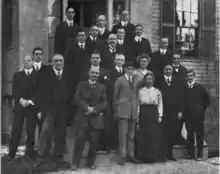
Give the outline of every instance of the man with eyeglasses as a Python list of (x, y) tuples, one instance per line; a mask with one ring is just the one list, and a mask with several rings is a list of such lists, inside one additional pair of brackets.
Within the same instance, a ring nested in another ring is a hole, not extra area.
[(50, 141), (52, 136), (54, 136), (54, 146), (53, 150), (52, 155), (53, 160), (59, 164), (62, 160), (62, 156), (64, 152), (65, 148), (65, 144), (66, 126), (69, 112), (72, 104), (73, 96), (73, 84), (68, 72), (64, 70), (64, 60), (63, 56), (59, 54), (55, 54), (52, 59), (53, 63), (53, 67), (48, 68), (46, 77), (40, 89), (41, 95), (42, 96), (41, 101), (45, 111), (46, 111), (46, 117), (45, 117), (39, 142), (38, 155), (38, 163), (44, 161), (45, 154), (45, 150), (47, 146), (47, 142)]
[(66, 9), (66, 19), (65, 21), (60, 23), (56, 28), (55, 37), (55, 53), (58, 53), (64, 55), (66, 49), (67, 41), (70, 40), (75, 40), (76, 36), (77, 36), (77, 32), (79, 28), (79, 24), (78, 26), (75, 22), (74, 24), (75, 11), (73, 7), (69, 6)]

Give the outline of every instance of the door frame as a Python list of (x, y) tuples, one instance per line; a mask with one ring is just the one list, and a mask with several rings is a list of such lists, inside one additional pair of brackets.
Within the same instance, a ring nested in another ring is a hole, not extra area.
[[(106, 6), (107, 17), (106, 15), (107, 22), (107, 26), (108, 30), (111, 30), (113, 26), (113, 6), (114, 0), (105, 0), (107, 1)], [(62, 16), (61, 18), (64, 22), (65, 18), (65, 10), (68, 5), (68, 0), (61, 0), (61, 12)], [(123, 0), (125, 5), (125, 9), (128, 10), (129, 14), (131, 11), (131, 0)], [(83, 6), (81, 6), (80, 11), (80, 25), (82, 28), (83, 24)]]

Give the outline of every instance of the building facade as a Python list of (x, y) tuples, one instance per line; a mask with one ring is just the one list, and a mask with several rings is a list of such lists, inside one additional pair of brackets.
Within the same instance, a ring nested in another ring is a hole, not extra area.
[[(220, 33), (220, 0), (36, 0), (3, 0), (1, 5), (2, 13), (1, 12), (2, 32), (2, 49), (0, 53), (2, 54), (2, 71), (3, 121), (8, 125), (12, 114), (10, 110), (13, 104), (11, 101), (11, 85), (14, 72), (22, 68), (22, 59), (25, 54), (30, 53), (34, 47), (39, 46), (44, 49), (44, 59), (45, 63), (49, 63), (54, 52), (54, 35), (56, 27), (62, 20), (65, 20), (65, 9), (68, 4), (73, 5), (76, 11), (75, 22), (84, 28), (88, 28), (95, 20), (98, 14), (106, 14), (109, 30), (117, 22), (121, 9), (125, 8), (130, 12), (131, 22), (135, 24), (141, 23), (144, 27), (144, 34), (149, 40), (154, 51), (158, 49), (161, 36), (169, 37), (171, 49), (181, 51), (183, 60), (182, 64), (189, 68), (195, 69), (197, 76), (197, 80), (205, 86), (211, 97), (211, 104), (207, 113), (206, 119), (205, 138), (211, 148), (218, 148), (219, 137), (218, 134), (219, 110), (219, 81)], [(7, 125), (2, 132), (8, 132), (8, 126)]]

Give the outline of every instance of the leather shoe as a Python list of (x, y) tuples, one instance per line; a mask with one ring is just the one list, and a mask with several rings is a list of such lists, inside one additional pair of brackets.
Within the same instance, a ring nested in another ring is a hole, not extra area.
[(120, 158), (118, 164), (120, 165), (124, 165), (126, 161), (125, 158)]
[(72, 171), (74, 171), (78, 170), (79, 167), (76, 165), (72, 165), (71, 168)]
[(88, 165), (88, 168), (93, 170), (97, 168), (98, 167), (94, 164), (90, 165)]
[(129, 156), (128, 159), (128, 161), (132, 162), (136, 164), (140, 164), (140, 160), (139, 162), (135, 157), (131, 156)]

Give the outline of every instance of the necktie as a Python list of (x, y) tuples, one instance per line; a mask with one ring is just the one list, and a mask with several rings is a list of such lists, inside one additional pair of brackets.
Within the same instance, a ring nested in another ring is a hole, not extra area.
[(129, 76), (129, 80), (127, 81), (129, 81), (129, 85), (131, 89), (133, 89), (132, 78), (133, 77)]
[(39, 66), (36, 66), (36, 70), (38, 73), (39, 69)]
[(70, 27), (74, 26), (73, 25), (72, 21), (71, 23), (70, 21)]
[(59, 81), (61, 78), (61, 74), (59, 70), (57, 73), (57, 77)]
[(171, 81), (170, 78), (167, 78), (167, 83), (169, 87), (171, 85)]
[(28, 72), (27, 70), (26, 75), (29, 76), (30, 74), (29, 70)]

